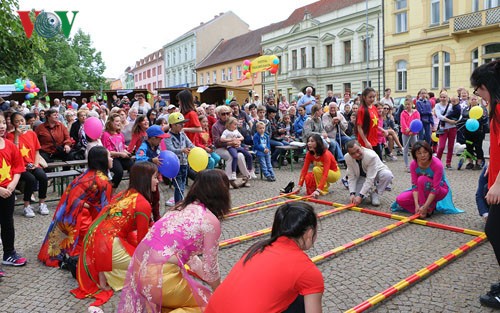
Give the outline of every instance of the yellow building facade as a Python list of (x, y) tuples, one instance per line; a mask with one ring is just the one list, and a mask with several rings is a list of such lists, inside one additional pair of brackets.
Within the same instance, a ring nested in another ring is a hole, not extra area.
[(425, 88), (437, 95), (442, 88), (454, 91), (459, 87), (464, 87), (471, 92), (469, 79), (472, 72), (477, 66), (492, 60), (500, 58), (500, 8), (498, 0), (391, 0), (384, 2), (384, 71), (385, 87), (392, 89), (392, 97), (401, 97), (409, 94), (415, 97), (419, 89)]

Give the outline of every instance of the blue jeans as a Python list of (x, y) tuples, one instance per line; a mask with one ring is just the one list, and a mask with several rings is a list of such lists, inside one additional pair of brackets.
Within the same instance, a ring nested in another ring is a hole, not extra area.
[(174, 191), (174, 199), (175, 203), (177, 203), (182, 200), (183, 200), (184, 196), (184, 192), (187, 178), (188, 169), (188, 165), (180, 165), (179, 173), (178, 174), (175, 178), (173, 183), (175, 188)]
[(344, 150), (345, 146), (345, 145), (348, 141), (352, 140), (351, 137), (348, 136), (343, 134), (342, 135), (337, 132), (336, 138), (335, 138), (340, 147), (341, 150)]
[(422, 122), (423, 126), (422, 130), (420, 131), (418, 136), (419, 138), (419, 140), (424, 140), (430, 144), (432, 143), (431, 140), (431, 123), (427, 122)]
[(272, 162), (278, 161), (277, 160), (280, 154), (284, 154), (283, 155), (287, 152), (285, 150), (275, 149), (276, 146), (282, 146), (289, 145), (289, 143), (285, 142), (278, 141), (273, 139), (270, 139), (270, 144), (272, 152), (271, 159)]
[(262, 172), (266, 178), (269, 177), (275, 177), (271, 161), (271, 157), (269, 153), (265, 155), (258, 155), (258, 159), (260, 166)]
[(340, 147), (336, 140), (330, 140), (329, 146), (328, 148), (335, 158), (337, 162), (341, 162), (345, 161), (344, 158), (344, 156)]
[(478, 183), (478, 187), (475, 195), (476, 199), (477, 209), (478, 207), (479, 215), (481, 216), (485, 213), (489, 213), (489, 207), (485, 199), (486, 194), (488, 191), (488, 176), (485, 177), (484, 174), (488, 167), (489, 166), (485, 165), (479, 176)]

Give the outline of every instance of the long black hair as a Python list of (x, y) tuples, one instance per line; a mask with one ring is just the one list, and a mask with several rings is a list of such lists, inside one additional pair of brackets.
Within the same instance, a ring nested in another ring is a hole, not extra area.
[[(363, 121), (362, 127), (364, 135), (368, 138), (368, 133), (370, 130), (371, 118), (369, 112), (368, 104), (366, 102), (365, 97), (367, 97), (369, 93), (374, 92), (376, 91), (372, 88), (370, 87), (366, 87), (368, 88), (365, 88), (362, 94), (360, 104), (361, 102), (362, 107), (364, 108)], [(359, 118), (359, 114), (358, 117), (356, 118)]]
[(129, 185), (128, 189), (134, 189), (147, 199), (150, 203), (152, 200), (152, 187), (151, 183), (153, 174), (155, 176), (159, 168), (154, 163), (148, 162), (140, 162), (135, 164), (131, 167), (130, 172)]
[(472, 87), (476, 88), (483, 86), (487, 89), (490, 95), (490, 119), (496, 119), (496, 107), (500, 101), (500, 60), (495, 60), (488, 63), (482, 65), (475, 69), (471, 75), (470, 80)]
[(282, 205), (277, 210), (275, 214), (270, 238), (256, 243), (247, 250), (245, 258), (243, 262), (244, 264), (257, 254), (262, 252), (265, 248), (271, 245), (280, 237), (283, 236), (296, 240), (302, 237), (308, 229), (313, 229), (315, 234), (317, 229), (317, 217), (312, 206), (303, 202), (295, 202)]
[(314, 152), (313, 152), (309, 150), (308, 153), (310, 153), (316, 156), (320, 156), (324, 154), (325, 148), (323, 140), (319, 134), (315, 133), (313, 133), (307, 138), (307, 142), (312, 138), (316, 143), (316, 148)]
[(177, 205), (174, 209), (181, 210), (183, 209), (188, 205), (196, 201), (201, 203), (214, 214), (217, 218), (221, 219), (230, 211), (231, 203), (229, 189), (229, 181), (227, 176), (224, 171), (216, 169), (205, 170), (198, 173), (194, 182), (184, 200)]
[(185, 89), (183, 90), (177, 94), (177, 99), (180, 103), (180, 112), (184, 115), (185, 115), (191, 111), (193, 111), (196, 109), (194, 104), (193, 97), (193, 96), (189, 90), (190, 89)]
[(96, 146), (91, 148), (88, 154), (88, 166), (90, 170), (93, 170), (100, 171), (106, 175), (108, 173), (109, 165), (108, 155), (108, 151), (105, 147), (101, 146)]

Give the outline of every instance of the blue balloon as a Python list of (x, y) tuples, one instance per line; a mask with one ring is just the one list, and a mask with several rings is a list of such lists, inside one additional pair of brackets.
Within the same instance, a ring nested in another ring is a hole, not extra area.
[(419, 120), (412, 120), (410, 124), (410, 128), (411, 132), (415, 133), (419, 133), (422, 130), (423, 126), (422, 122)]
[(466, 129), (470, 132), (474, 132), (478, 130), (480, 125), (478, 121), (479, 120), (473, 119), (468, 119), (465, 124)]
[(278, 65), (279, 64), (279, 60), (280, 59), (276, 58), (273, 60), (273, 64)]
[(159, 172), (164, 176), (168, 178), (172, 179), (176, 177), (180, 169), (180, 163), (178, 158), (173, 152), (165, 150), (164, 150), (160, 152), (159, 158), (161, 162), (161, 164), (158, 168)]

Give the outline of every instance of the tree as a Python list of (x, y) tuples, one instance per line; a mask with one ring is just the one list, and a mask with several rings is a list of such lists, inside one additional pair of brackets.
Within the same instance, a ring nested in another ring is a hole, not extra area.
[(78, 65), (82, 72), (79, 80), (78, 80), (83, 87), (83, 89), (99, 90), (105, 85), (105, 78), (102, 76), (106, 68), (106, 67), (102, 59), (101, 52), (96, 52), (96, 49), (92, 45), (90, 35), (86, 34), (80, 29), (79, 29), (71, 41), (71, 47), (76, 54), (78, 59)]
[(41, 55), (46, 49), (45, 40), (35, 33), (29, 40), (26, 36), (19, 17), (15, 11), (19, 9), (17, 0), (1, 0), (0, 5), (0, 83), (13, 83), (17, 77), (27, 77), (28, 73), (36, 73), (43, 63)]

